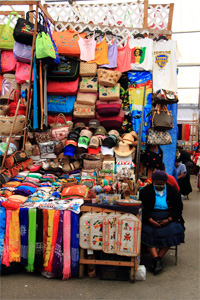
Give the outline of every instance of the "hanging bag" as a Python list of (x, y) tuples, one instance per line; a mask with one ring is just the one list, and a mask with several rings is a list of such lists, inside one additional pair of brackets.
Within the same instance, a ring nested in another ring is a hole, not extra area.
[[(23, 98), (22, 97), (21, 93), (17, 90), (13, 89), (11, 92), (7, 102), (7, 104), (9, 107), (10, 116), (14, 116), (16, 111), (19, 99), (20, 98), (22, 98), (21, 104), (19, 106), (18, 114), (16, 115), (25, 115), (26, 113), (26, 106)], [(13, 101), (10, 103), (9, 103), (11, 98), (14, 93), (14, 101)]]
[(152, 127), (157, 130), (168, 130), (173, 128), (173, 119), (172, 112), (168, 110), (166, 105), (157, 104), (155, 108), (156, 109), (152, 109)]
[(48, 66), (48, 78), (53, 81), (67, 81), (65, 82), (73, 81), (77, 80), (77, 79), (79, 75), (79, 61), (73, 58), (65, 57), (67, 58), (62, 57), (61, 59), (60, 57), (61, 64), (57, 66)]
[[(26, 63), (21, 62), (17, 62), (16, 67), (16, 72), (15, 74), (17, 83), (20, 84), (22, 84), (28, 81), (29, 80), (30, 70), (30, 65)], [(32, 74), (32, 82), (33, 80), (33, 72)]]
[[(9, 97), (10, 93), (13, 89), (15, 89), (19, 90), (20, 88), (19, 84), (17, 83), (16, 78), (14, 74), (9, 74), (5, 73), (7, 74), (3, 74), (2, 86), (1, 93), (1, 99), (6, 99), (6, 101)], [(10, 99), (10, 100), (14, 100), (14, 93)]]
[(15, 41), (14, 45), (13, 54), (13, 55), (18, 61), (26, 63), (30, 63), (31, 59), (32, 51), (32, 46), (20, 43)]
[[(34, 24), (29, 21), (29, 13), (32, 13), (36, 11), (34, 10), (32, 11), (28, 11), (26, 14), (26, 19), (20, 18), (18, 18), (13, 34), (15, 41), (28, 45), (30, 45), (32, 46), (33, 37), (34, 33)], [(38, 13), (39, 17), (39, 21), (37, 25), (37, 32), (39, 33), (43, 31), (44, 31), (44, 27), (42, 24), (43, 17), (41, 13), (40, 12)]]
[(16, 59), (13, 55), (13, 52), (11, 51), (2, 51), (1, 58), (1, 63), (2, 73), (13, 73), (15, 72), (17, 60)]
[(49, 59), (49, 58), (54, 60), (55, 59), (56, 59), (55, 51), (51, 40), (49, 34), (44, 32), (41, 32), (37, 35), (36, 40), (36, 59), (42, 59), (46, 58)]
[(143, 164), (144, 166), (154, 168), (159, 169), (163, 166), (162, 165), (163, 152), (159, 145), (157, 146), (158, 150), (158, 153), (155, 152), (150, 150), (150, 146), (148, 144), (147, 147), (145, 151), (144, 156)]
[(167, 145), (172, 143), (172, 139), (168, 131), (169, 130), (163, 131), (159, 131), (152, 128), (151, 127), (148, 131), (147, 142), (147, 144), (156, 145)]
[(16, 15), (17, 19), (18, 19), (19, 16), (17, 12), (11, 12), (9, 16), (8, 21), (6, 25), (0, 25), (0, 47), (1, 49), (12, 50), (14, 46), (13, 28), (10, 26), (11, 18), (12, 15)]

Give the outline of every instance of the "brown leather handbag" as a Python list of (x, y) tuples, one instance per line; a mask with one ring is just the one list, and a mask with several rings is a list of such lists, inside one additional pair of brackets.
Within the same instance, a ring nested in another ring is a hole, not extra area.
[(152, 109), (152, 127), (157, 130), (168, 130), (173, 128), (173, 119), (172, 112), (168, 110), (166, 105), (159, 104), (158, 103), (154, 109)]

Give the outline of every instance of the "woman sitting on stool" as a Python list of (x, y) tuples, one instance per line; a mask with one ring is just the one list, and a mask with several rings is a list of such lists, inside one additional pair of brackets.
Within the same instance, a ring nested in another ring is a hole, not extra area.
[(152, 174), (153, 183), (145, 187), (141, 190), (139, 199), (142, 201), (143, 207), (142, 241), (142, 243), (146, 245), (150, 253), (153, 258), (151, 266), (151, 271), (155, 274), (159, 273), (163, 269), (164, 265), (162, 261), (162, 258), (171, 246), (175, 246), (184, 243), (184, 222), (182, 215), (183, 204), (181, 198), (181, 194), (174, 187), (167, 183), (168, 177), (166, 173), (162, 171), (157, 171)]

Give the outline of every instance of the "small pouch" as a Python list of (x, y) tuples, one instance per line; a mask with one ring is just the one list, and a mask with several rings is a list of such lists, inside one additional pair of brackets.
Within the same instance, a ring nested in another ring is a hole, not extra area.
[(61, 195), (62, 198), (78, 197), (85, 198), (87, 197), (89, 192), (89, 188), (84, 185), (73, 185), (75, 186), (68, 187), (63, 189)]
[(51, 141), (52, 139), (52, 135), (51, 130), (48, 130), (44, 132), (35, 132), (35, 139), (37, 143), (41, 143)]
[(50, 142), (39, 143), (38, 146), (39, 144), (40, 153), (43, 154), (54, 153), (54, 149), (55, 145), (53, 141), (48, 141)]
[(58, 144), (57, 142), (54, 148), (54, 152), (57, 156), (58, 155), (63, 152), (64, 148), (64, 146), (61, 140), (60, 142), (59, 140)]
[(79, 73), (81, 77), (90, 76), (96, 76), (97, 72), (97, 64), (95, 63), (80, 62), (80, 69)]
[(112, 116), (117, 116), (121, 110), (122, 100), (112, 101), (104, 101), (98, 100), (96, 103), (96, 107), (97, 113), (101, 116), (109, 117)]
[(95, 105), (91, 106), (89, 106), (78, 104), (75, 102), (73, 115), (75, 116), (73, 117), (84, 118), (95, 118)]
[(97, 94), (95, 93), (84, 93), (78, 92), (76, 102), (77, 104), (86, 105), (95, 105), (97, 98)]
[(115, 101), (120, 99), (120, 84), (118, 83), (113, 87), (106, 87), (99, 85), (99, 100), (106, 101), (108, 101), (115, 100)]
[(103, 86), (115, 87), (114, 86), (116, 85), (122, 74), (121, 72), (108, 70), (100, 68), (100, 69), (97, 70), (98, 79), (98, 83)]
[(93, 93), (97, 93), (98, 91), (97, 77), (84, 77), (80, 83), (80, 89), (79, 87), (80, 92), (91, 93), (89, 92)]

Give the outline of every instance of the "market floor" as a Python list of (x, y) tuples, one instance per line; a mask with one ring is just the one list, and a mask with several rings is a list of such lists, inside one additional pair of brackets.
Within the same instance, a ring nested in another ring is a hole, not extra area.
[(102, 299), (113, 299), (117, 300), (126, 299), (149, 300), (153, 299), (160, 300), (166, 299), (171, 300), (183, 300), (181, 299), (193, 300), (200, 299), (200, 245), (199, 241), (200, 235), (200, 194), (197, 190), (196, 183), (193, 175), (191, 179), (192, 183), (193, 191), (189, 196), (189, 200), (184, 200), (184, 209), (183, 214), (186, 224), (186, 242), (178, 247), (178, 264), (175, 265), (174, 251), (169, 251), (166, 255), (164, 259), (166, 266), (162, 273), (155, 276), (147, 271), (146, 281), (136, 281), (135, 285), (125, 281), (104, 281), (97, 278), (71, 279), (68, 281), (64, 281), (56, 279), (46, 279), (40, 275), (21, 273), (3, 276), (0, 279), (0, 299), (27, 299), (45, 300), (54, 299), (82, 299), (80, 300), (93, 299), (99, 300)]

